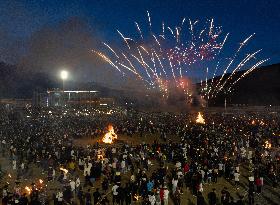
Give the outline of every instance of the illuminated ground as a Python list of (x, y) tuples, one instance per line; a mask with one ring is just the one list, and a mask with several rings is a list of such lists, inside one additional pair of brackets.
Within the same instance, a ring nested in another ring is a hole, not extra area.
[[(239, 195), (245, 195), (246, 200), (247, 191), (246, 193), (247, 187), (248, 171), (246, 167), (242, 166), (241, 169), (241, 174), (240, 179), (241, 185), (238, 190), (233, 186), (233, 182), (229, 182), (222, 178), (218, 180), (218, 184), (205, 184), (203, 193), (206, 200), (207, 198), (207, 194), (213, 189), (211, 188), (216, 188), (218, 194), (220, 199), (220, 193), (223, 187), (227, 187), (234, 198), (237, 199)], [(261, 204), (279, 204), (280, 198), (280, 189), (274, 189), (269, 186), (264, 186), (264, 190), (263, 194), (259, 196), (255, 194), (255, 201)], [(27, 175), (26, 179), (20, 180), (20, 187), (30, 186), (31, 183), (34, 182), (38, 183), (38, 179), (43, 179), (45, 184), (47, 175), (43, 173), (41, 169), (34, 165), (32, 167)], [(6, 173), (1, 183), (2, 188), (7, 181), (10, 185), (10, 187), (13, 187), (15, 182), (16, 174), (11, 168), (11, 162), (6, 158), (0, 157), (0, 162)], [(119, 135), (120, 141), (125, 141), (126, 143), (136, 145), (144, 142), (151, 143), (155, 140), (161, 141), (158, 136), (144, 135), (142, 139), (138, 136), (133, 136), (133, 138), (127, 136)], [(181, 198), (182, 205), (192, 205), (196, 204), (196, 199), (190, 192), (190, 191), (184, 188)], [(77, 146), (85, 146), (96, 142), (101, 140), (102, 136), (101, 136), (96, 139), (86, 138), (74, 141)], [(48, 187), (49, 197), (51, 197), (51, 193), (56, 189), (62, 187), (61, 183), (55, 182), (48, 182)], [(127, 181), (128, 181), (130, 176), (128, 173), (122, 176), (123, 185)], [(155, 169), (158, 167), (158, 163), (154, 162), (148, 175)], [(96, 187), (100, 187), (100, 180), (95, 183), (93, 188), (90, 189), (94, 192)], [(79, 173), (82, 183), (84, 180), (82, 173)], [(103, 145), (105, 146), (114, 146), (117, 144), (110, 145)], [(178, 141), (178, 139), (173, 139), (172, 137), (172, 141)], [(169, 168), (174, 165), (168, 164)], [(86, 191), (89, 188), (87, 187), (83, 189)], [(109, 198), (111, 198), (111, 194), (108, 194)], [(169, 204), (174, 204), (171, 200)], [(10, 173), (11, 177), (8, 176)]]

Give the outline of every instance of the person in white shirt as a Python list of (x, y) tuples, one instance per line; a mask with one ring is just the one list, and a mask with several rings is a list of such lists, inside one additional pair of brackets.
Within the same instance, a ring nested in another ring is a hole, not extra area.
[(59, 190), (60, 191), (56, 194), (56, 198), (57, 200), (59, 205), (61, 205), (63, 202), (63, 192)]
[(236, 171), (235, 170), (234, 176), (235, 186), (238, 186), (239, 184), (239, 178), (240, 174)]
[(126, 164), (125, 160), (122, 160), (121, 163), (121, 167), (122, 173), (126, 173)]
[(117, 200), (118, 196), (118, 192), (117, 191), (119, 187), (116, 183), (112, 188), (113, 198), (113, 205)]
[(150, 204), (153, 205), (155, 205), (156, 201), (156, 198), (154, 194), (152, 192), (151, 195), (148, 196)]
[(70, 184), (69, 182), (71, 190), (73, 192), (74, 192), (76, 188), (76, 185), (74, 180), (70, 180)]
[(164, 201), (164, 205), (168, 205), (169, 191), (166, 186), (165, 188), (164, 186), (164, 197), (163, 195)]
[(224, 164), (223, 163), (219, 163), (218, 166), (219, 177), (221, 177), (223, 175), (224, 169)]
[(178, 183), (178, 179), (174, 178), (172, 180), (172, 193), (174, 194), (177, 188)]
[(78, 177), (75, 182), (75, 186), (76, 186), (75, 190), (78, 190), (81, 184), (81, 182), (79, 178), (80, 177)]
[(13, 160), (12, 163), (12, 169), (15, 170), (16, 170), (17, 166), (17, 164), (16, 160)]

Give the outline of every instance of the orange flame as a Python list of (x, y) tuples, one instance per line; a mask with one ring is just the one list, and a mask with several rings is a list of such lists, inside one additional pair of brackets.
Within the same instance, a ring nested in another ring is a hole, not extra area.
[(29, 195), (31, 193), (31, 189), (27, 186), (26, 185), (25, 189), (28, 193)]
[(201, 124), (205, 124), (205, 121), (202, 114), (199, 112), (198, 113), (198, 117), (197, 115), (196, 123)]
[(112, 144), (114, 139), (117, 139), (117, 135), (115, 134), (114, 129), (112, 125), (109, 125), (108, 127), (108, 131), (104, 136), (102, 139), (103, 142), (105, 143)]
[(272, 145), (271, 144), (269, 141), (265, 141), (265, 145), (264, 146), (266, 149), (270, 149)]

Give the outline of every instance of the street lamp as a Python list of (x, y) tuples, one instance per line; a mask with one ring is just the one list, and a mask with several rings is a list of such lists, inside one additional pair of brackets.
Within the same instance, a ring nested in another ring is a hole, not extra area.
[(64, 92), (64, 82), (68, 77), (68, 71), (64, 70), (62, 70), (60, 74), (60, 76), (62, 80), (63, 86), (62, 87)]

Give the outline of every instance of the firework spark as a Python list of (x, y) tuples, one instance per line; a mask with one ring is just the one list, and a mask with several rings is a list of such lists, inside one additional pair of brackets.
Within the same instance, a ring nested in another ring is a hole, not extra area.
[[(214, 24), (214, 19), (210, 19), (203, 25), (202, 30), (199, 26), (199, 20), (193, 21), (189, 19), (189, 25), (185, 24), (186, 20), (185, 17), (182, 22), (173, 29), (162, 21), (162, 27), (160, 35), (153, 32), (151, 14), (147, 10), (147, 15), (149, 30), (147, 37), (137, 22), (135, 22), (137, 32), (139, 35), (139, 39), (134, 39), (127, 37), (117, 29), (117, 31), (124, 43), (125, 47), (120, 50), (114, 49), (108, 43), (103, 43), (109, 52), (105, 52), (95, 51), (102, 59), (118, 71), (124, 75), (131, 73), (138, 77), (150, 89), (156, 89), (162, 92), (163, 96), (167, 97), (171, 86), (183, 89), (184, 93), (189, 97), (189, 90), (183, 80), (184, 78), (191, 79), (195, 78), (187, 71), (191, 71), (191, 66), (195, 64), (196, 70), (201, 69), (199, 73), (205, 73), (204, 77), (196, 78), (193, 83), (201, 82), (200, 93), (205, 99), (215, 98), (219, 92), (230, 92), (235, 84), (269, 59), (257, 60), (257, 56), (261, 51), (261, 49), (250, 53), (242, 57), (243, 48), (248, 44), (255, 34), (251, 35), (241, 42), (238, 48), (229, 60), (228, 64), (222, 65), (226, 60), (220, 56), (230, 33), (223, 34), (221, 27)], [(238, 71), (242, 70), (245, 66), (250, 68), (241, 75), (237, 75)], [(201, 64), (210, 62), (215, 66), (204, 66)], [(216, 77), (219, 73), (223, 73), (220, 77)]]

